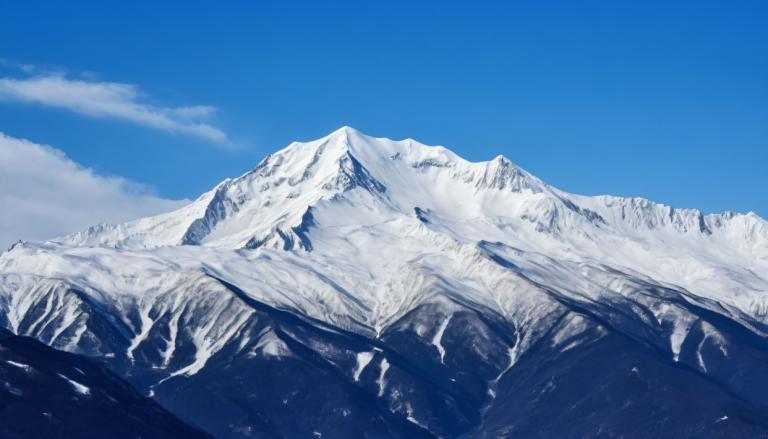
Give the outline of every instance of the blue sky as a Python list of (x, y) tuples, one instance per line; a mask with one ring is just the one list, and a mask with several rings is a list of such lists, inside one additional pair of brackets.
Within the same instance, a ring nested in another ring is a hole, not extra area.
[[(0, 77), (6, 81), (6, 97), (0, 92), (0, 133), (60, 149), (72, 160), (103, 176), (117, 176), (149, 186), (163, 199), (193, 198), (226, 177), (236, 176), (254, 166), (266, 154), (294, 141), (318, 138), (345, 124), (369, 134), (394, 138), (412, 137), (428, 144), (443, 144), (470, 160), (487, 160), (501, 153), (561, 190), (579, 193), (641, 196), (680, 207), (697, 207), (707, 212), (730, 210), (768, 214), (768, 2), (732, 1), (688, 1), (332, 2), (239, 2), (227, 5), (211, 2), (6, 2), (0, 15)], [(95, 103), (43, 102), (19, 88), (41, 78), (59, 81), (94, 94)], [(103, 84), (121, 85), (102, 95)]]

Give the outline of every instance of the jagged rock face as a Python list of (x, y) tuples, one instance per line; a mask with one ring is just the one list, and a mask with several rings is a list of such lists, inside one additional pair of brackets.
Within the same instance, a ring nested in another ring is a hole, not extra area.
[(0, 435), (4, 438), (57, 437), (165, 438), (169, 437), (188, 438), (206, 438), (206, 434), (181, 422), (156, 402), (140, 394), (130, 385), (106, 369), (80, 356), (58, 351), (29, 338), (17, 336), (0, 329), (0, 417), (3, 421), (0, 425)]
[(179, 211), (120, 225), (102, 225), (48, 243), (22, 243), (0, 256), (0, 325), (59, 349), (94, 356), (178, 416), (220, 437), (561, 437), (680, 436), (692, 430), (715, 437), (756, 436), (766, 433), (768, 359), (766, 337), (768, 302), (768, 225), (754, 214), (706, 215), (638, 199), (579, 196), (556, 190), (503, 157), (471, 164), (442, 147), (428, 147), (411, 140), (375, 139), (345, 128), (317, 141), (291, 144), (239, 178), (227, 180)]

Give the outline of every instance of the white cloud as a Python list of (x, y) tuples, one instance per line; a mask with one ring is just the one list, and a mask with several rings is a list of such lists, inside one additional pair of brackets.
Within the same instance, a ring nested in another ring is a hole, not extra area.
[(141, 102), (142, 94), (137, 86), (129, 84), (68, 79), (61, 75), (44, 75), (24, 79), (8, 78), (0, 78), (0, 97), (64, 109), (88, 116), (120, 119), (162, 130), (193, 135), (207, 139), (217, 143), (227, 143), (227, 136), (222, 130), (202, 121), (208, 118), (215, 112), (215, 108), (208, 106), (195, 106), (175, 108), (158, 107)]
[(69, 159), (61, 150), (10, 137), (0, 133), (0, 252), (18, 240), (45, 240), (81, 230), (101, 222), (116, 223), (169, 211), (189, 202), (185, 200), (167, 200), (152, 195), (145, 188), (121, 178), (101, 176)]

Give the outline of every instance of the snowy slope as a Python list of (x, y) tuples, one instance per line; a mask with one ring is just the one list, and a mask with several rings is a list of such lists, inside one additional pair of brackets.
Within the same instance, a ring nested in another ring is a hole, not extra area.
[[(264, 159), (256, 168), (237, 178), (224, 181), (189, 205), (174, 212), (117, 225), (100, 225), (50, 242), (18, 244), (0, 257), (0, 324), (17, 333), (31, 336), (60, 349), (101, 357), (149, 392), (208, 371), (224, 353), (249, 358), (302, 358), (295, 342), (322, 357), (356, 384), (376, 365), (374, 398), (389, 401), (388, 412), (439, 436), (451, 436), (451, 428), (440, 433), (418, 403), (387, 392), (387, 378), (422, 348), (430, 366), (450, 370), (464, 389), (481, 389), (476, 403), (488, 413), (501, 383), (526, 355), (535, 355), (543, 340), (564, 352), (616, 333), (661, 352), (661, 357), (702, 373), (741, 396), (761, 400), (747, 382), (729, 380), (728, 359), (741, 354), (753, 365), (763, 364), (750, 337), (763, 341), (768, 327), (768, 222), (751, 213), (705, 215), (693, 209), (678, 209), (636, 198), (578, 196), (555, 189), (501, 156), (487, 162), (470, 163), (443, 147), (430, 147), (409, 139), (401, 141), (370, 137), (346, 127), (316, 141), (292, 144)], [(288, 312), (318, 328), (361, 336), (365, 341), (350, 340), (342, 359), (334, 358), (325, 332), (319, 345), (290, 332), (275, 313)], [(465, 384), (468, 363), (488, 368)], [(483, 422), (468, 415), (466, 429)], [(404, 358), (386, 353), (380, 342)], [(763, 365), (749, 379), (762, 377)], [(381, 425), (396, 428), (385, 416)], [(465, 329), (458, 342), (459, 323)]]
[[(108, 282), (117, 282), (154, 268), (165, 272), (171, 264), (178, 270), (198, 271), (218, 260), (229, 271), (244, 263), (243, 271), (251, 270), (251, 259), (262, 260), (266, 249), (305, 250), (289, 254), (278, 253), (275, 258), (313, 260), (313, 270), (328, 264), (353, 263), (361, 278), (385, 278), (416, 258), (425, 259), (448, 248), (459, 253), (452, 261), (458, 264), (483, 252), (473, 247), (480, 242), (500, 243), (523, 252), (553, 258), (563, 262), (604, 265), (684, 288), (697, 297), (712, 299), (762, 321), (766, 312), (768, 257), (768, 224), (754, 214), (705, 215), (693, 209), (677, 209), (640, 199), (576, 196), (554, 189), (501, 156), (489, 162), (469, 163), (442, 147), (428, 147), (411, 140), (397, 141), (371, 138), (345, 127), (322, 139), (307, 143), (295, 143), (265, 159), (253, 170), (236, 179), (227, 180), (186, 207), (172, 213), (114, 226), (103, 225), (44, 244), (23, 244), (2, 258), (3, 273), (31, 273), (57, 278), (86, 268), (66, 266), (68, 259), (76, 264), (83, 257), (112, 275)], [(329, 274), (350, 291), (369, 308), (393, 306), (373, 288), (364, 288)], [(112, 294), (133, 290), (143, 296), (148, 286), (131, 279), (131, 285), (103, 286)], [(221, 273), (237, 285), (248, 282), (248, 275)], [(358, 309), (370, 324), (386, 317)], [(89, 287), (97, 286), (89, 274), (82, 273)], [(56, 263), (42, 262), (39, 254), (56, 259)], [(344, 302), (344, 296), (331, 291), (334, 300)], [(26, 263), (27, 254), (37, 261)], [(401, 255), (384, 254), (388, 249)], [(275, 304), (286, 304), (272, 296)], [(255, 249), (263, 252), (232, 251)]]

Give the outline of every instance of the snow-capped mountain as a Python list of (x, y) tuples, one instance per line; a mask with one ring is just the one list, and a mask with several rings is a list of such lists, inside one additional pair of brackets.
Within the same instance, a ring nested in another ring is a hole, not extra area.
[(500, 437), (620, 436), (641, 431), (652, 437), (700, 432), (725, 437), (766, 434), (768, 426), (768, 223), (753, 213), (705, 215), (694, 209), (678, 209), (637, 198), (578, 196), (553, 188), (501, 156), (487, 162), (471, 163), (442, 147), (370, 137), (346, 127), (316, 141), (290, 144), (241, 177), (226, 180), (178, 211), (117, 225), (102, 225), (45, 243), (20, 243), (0, 256), (0, 325), (58, 348), (98, 358), (180, 417), (220, 437)]

